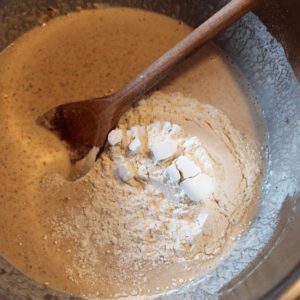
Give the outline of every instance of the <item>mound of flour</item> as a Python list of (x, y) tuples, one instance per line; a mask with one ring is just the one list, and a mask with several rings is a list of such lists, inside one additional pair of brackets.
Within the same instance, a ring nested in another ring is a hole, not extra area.
[[(244, 214), (252, 200), (256, 197), (258, 176), (260, 171), (256, 155), (223, 113), (212, 106), (200, 104), (197, 100), (184, 97), (180, 95), (167, 95), (158, 91), (122, 116), (117, 129), (110, 133), (106, 148), (89, 173), (77, 181), (77, 185), (84, 187), (86, 196), (82, 201), (80, 210), (69, 211), (68, 215), (59, 215), (51, 221), (57, 235), (71, 240), (75, 244), (73, 265), (68, 268), (70, 279), (74, 281), (89, 278), (92, 283), (94, 277), (101, 277), (120, 285), (129, 281), (137, 286), (148, 282), (150, 272), (178, 263), (206, 261), (219, 255), (233, 228)], [(107, 267), (106, 274), (99, 271)]]

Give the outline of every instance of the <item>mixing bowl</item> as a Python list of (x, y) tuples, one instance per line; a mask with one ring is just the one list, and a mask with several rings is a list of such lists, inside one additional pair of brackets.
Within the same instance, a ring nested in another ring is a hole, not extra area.
[[(295, 73), (299, 72), (297, 65), (298, 56), (296, 51), (299, 41), (295, 37), (299, 29), (297, 16), (300, 12), (299, 1), (267, 1), (258, 7), (254, 13), (250, 13), (218, 37), (214, 42), (231, 58), (244, 74), (255, 93), (257, 105), (264, 119), (265, 155), (266, 164), (259, 206), (254, 219), (248, 230), (234, 246), (228, 255), (210, 272), (197, 278), (187, 286), (175, 291), (171, 291), (163, 295), (152, 295), (153, 299), (273, 299), (292, 280), (299, 276), (300, 251), (300, 206), (299, 199), (300, 175), (300, 86)], [(58, 15), (83, 8), (94, 9), (101, 5), (116, 5), (138, 7), (159, 12), (180, 19), (192, 26), (197, 26), (228, 1), (222, 0), (166, 0), (162, 1), (150, 0), (117, 0), (92, 2), (81, 0), (62, 1), (58, 0), (28, 0), (22, 1), (14, 0), (8, 1), (0, 0), (0, 49), (2, 50), (24, 32), (37, 25), (41, 25)], [(54, 290), (43, 284), (37, 282), (16, 270), (8, 261), (0, 257), (0, 299), (42, 299), (46, 300), (73, 299), (77, 298)], [(260, 20), (258, 14), (265, 23)]]

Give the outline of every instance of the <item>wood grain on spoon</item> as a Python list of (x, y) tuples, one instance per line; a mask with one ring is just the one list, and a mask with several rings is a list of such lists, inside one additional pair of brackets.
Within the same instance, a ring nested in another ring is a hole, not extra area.
[(89, 147), (96, 146), (101, 148), (105, 142), (109, 131), (116, 126), (122, 114), (133, 104), (140, 100), (144, 94), (150, 90), (169, 74), (172, 69), (195, 50), (213, 38), (231, 25), (251, 9), (259, 0), (232, 0), (232, 1), (203, 23), (167, 52), (126, 85), (117, 93), (101, 98), (65, 104), (51, 110), (41, 117), (38, 121), (49, 129), (58, 132), (62, 139), (66, 140), (71, 146), (85, 145)]

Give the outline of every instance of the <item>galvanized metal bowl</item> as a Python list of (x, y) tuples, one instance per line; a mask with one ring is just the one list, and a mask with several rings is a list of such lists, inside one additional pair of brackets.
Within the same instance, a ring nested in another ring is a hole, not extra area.
[[(300, 177), (300, 86), (282, 45), (272, 36), (268, 29), (255, 14), (250, 13), (216, 39), (217, 44), (236, 64), (249, 82), (256, 95), (256, 101), (265, 123), (266, 155), (266, 167), (262, 191), (258, 210), (250, 228), (236, 244), (227, 257), (205, 276), (200, 276), (187, 286), (163, 295), (152, 295), (152, 299), (255, 299), (273, 297), (274, 287), (281, 283), (288, 275), (299, 270), (300, 256), (300, 205), (299, 201)], [(33, 0), (20, 1), (16, 0), (6, 1), (0, 0), (0, 51), (6, 47), (25, 31), (54, 17), (53, 9), (61, 15), (75, 10), (80, 6), (84, 8), (94, 8), (99, 1), (92, 2), (81, 0), (60, 1)], [(138, 7), (163, 13), (182, 20), (194, 27), (202, 22), (228, 1), (224, 0), (167, 0), (163, 1), (153, 0), (112, 0), (100, 2), (112, 5)], [(39, 283), (16, 270), (10, 263), (0, 256), (0, 299), (46, 299), (77, 299)], [(271, 29), (276, 31), (285, 43), (286, 49), (293, 53), (293, 45), (289, 45), (289, 28), (280, 26), (280, 20), (269, 17), (273, 13), (272, 8), (267, 5), (259, 13), (270, 23)]]

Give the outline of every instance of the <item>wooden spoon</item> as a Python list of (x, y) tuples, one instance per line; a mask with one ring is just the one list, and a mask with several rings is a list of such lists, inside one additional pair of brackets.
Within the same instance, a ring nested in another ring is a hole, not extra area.
[(152, 64), (115, 94), (101, 98), (76, 102), (58, 106), (40, 117), (38, 121), (49, 129), (55, 131), (74, 148), (82, 146), (89, 148), (95, 146), (102, 148), (106, 140), (108, 134), (117, 124), (121, 116), (131, 105), (135, 103), (147, 92), (156, 85), (169, 74), (170, 70), (195, 50), (214, 37), (219, 33), (231, 25), (251, 9), (259, 0), (233, 0), (188, 35), (181, 41)]

